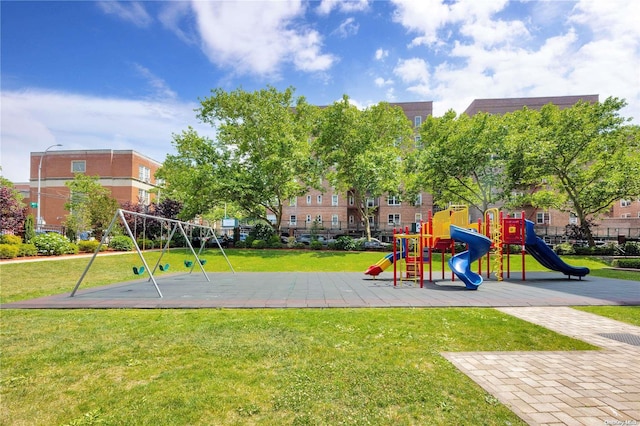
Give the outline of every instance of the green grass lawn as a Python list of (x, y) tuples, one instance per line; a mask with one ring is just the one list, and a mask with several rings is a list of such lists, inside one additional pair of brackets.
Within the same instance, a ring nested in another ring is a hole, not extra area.
[[(114, 310), (1, 310), (0, 419), (1, 425), (148, 425), (182, 424), (197, 425), (310, 425), (482, 424), (486, 425), (525, 424), (440, 355), (444, 351), (590, 350), (594, 347), (488, 308), (464, 309), (430, 309)], [(230, 250), (226, 252), (236, 271), (363, 271), (384, 253), (343, 253), (277, 250)], [(89, 260), (77, 259), (0, 265), (2, 303), (71, 291)], [(98, 257), (81, 288), (135, 279), (130, 267), (141, 263), (135, 254)], [(637, 308), (609, 307), (600, 313), (638, 324), (640, 312)], [(205, 252), (207, 272), (230, 270), (218, 251)], [(182, 263), (188, 256), (174, 249), (162, 261), (170, 264), (170, 273), (187, 271)], [(567, 261), (597, 271), (607, 265), (589, 260)], [(157, 260), (158, 252), (145, 254), (151, 263)]]
[(340, 309), (230, 310), (14, 310), (2, 311), (2, 424), (147, 424), (151, 425), (180, 424), (354, 424), (396, 425), (401, 424), (523, 424), (515, 416), (438, 354), (443, 351), (543, 350), (592, 350), (588, 344), (565, 337), (490, 309)]

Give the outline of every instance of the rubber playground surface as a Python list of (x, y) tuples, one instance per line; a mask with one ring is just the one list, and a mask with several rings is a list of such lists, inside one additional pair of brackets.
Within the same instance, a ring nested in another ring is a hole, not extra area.
[(38, 309), (83, 308), (371, 308), (394, 307), (524, 307), (604, 305), (640, 305), (640, 273), (637, 281), (619, 280), (587, 276), (579, 280), (575, 278), (570, 279), (558, 272), (527, 272), (525, 282), (518, 271), (502, 281), (493, 278), (487, 279), (475, 290), (468, 290), (459, 278), (452, 281), (450, 272), (445, 272), (444, 280), (440, 271), (433, 274), (434, 283), (425, 279), (423, 288), (412, 281), (405, 281), (394, 287), (392, 272), (385, 272), (376, 279), (359, 272), (311, 273), (294, 272), (272, 273), (208, 273), (209, 282), (201, 272), (154, 274), (162, 298), (148, 275), (138, 280), (91, 288), (83, 282), (74, 297), (70, 297), (72, 289), (62, 294), (4, 304), (1, 308), (34, 308)]

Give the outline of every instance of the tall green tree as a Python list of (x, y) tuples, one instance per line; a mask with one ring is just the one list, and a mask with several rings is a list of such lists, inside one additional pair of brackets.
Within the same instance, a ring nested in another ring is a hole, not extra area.
[(309, 141), (318, 116), (318, 108), (308, 104), (303, 97), (294, 98), (294, 88), (288, 88), (281, 92), (270, 86), (265, 89), (253, 92), (246, 92), (240, 89), (230, 92), (218, 89), (213, 90), (211, 96), (201, 101), (198, 118), (211, 125), (215, 133), (215, 139), (200, 136), (191, 128), (174, 137), (173, 142), (178, 154), (168, 156), (158, 175), (165, 180), (170, 196), (184, 203), (183, 217), (206, 213), (228, 201), (240, 207), (248, 216), (266, 220), (271, 213), (276, 217), (274, 228), (279, 230), (282, 222), (283, 206), (293, 197), (304, 195), (318, 180), (318, 169), (311, 158)]
[(347, 95), (341, 100), (324, 109), (314, 146), (314, 150), (326, 171), (326, 177), (333, 187), (341, 191), (350, 192), (354, 198), (354, 204), (364, 222), (367, 239), (371, 238), (369, 219), (377, 208), (366, 203), (368, 198), (377, 198), (387, 194), (400, 195), (403, 190), (403, 180), (402, 161), (413, 140), (413, 128), (401, 108), (382, 102), (361, 111), (351, 104)]
[(99, 183), (99, 176), (89, 176), (79, 173), (75, 175), (73, 180), (65, 182), (70, 191), (70, 196), (69, 200), (65, 205), (65, 209), (70, 211), (65, 220), (65, 224), (76, 237), (78, 233), (92, 228), (95, 239), (101, 239), (103, 233), (109, 225), (119, 206), (116, 200), (112, 197), (110, 191)]
[(545, 105), (540, 111), (523, 110), (508, 115), (512, 153), (508, 167), (510, 178), (514, 185), (531, 186), (537, 189), (530, 198), (530, 202), (536, 207), (550, 207), (575, 214), (583, 228), (590, 245), (594, 243), (589, 225), (591, 219), (608, 210), (614, 201), (638, 196), (640, 192), (640, 131), (638, 126), (628, 125), (629, 120), (620, 116), (619, 111), (626, 106), (626, 101), (611, 97), (602, 102), (592, 103), (580, 102), (570, 108), (562, 109), (552, 104)]
[(412, 177), (410, 188), (414, 191), (425, 190), (434, 194), (434, 203), (443, 207), (450, 203), (465, 204), (475, 208), (484, 213), (487, 209), (503, 202), (508, 192), (504, 177), (504, 171), (507, 152), (505, 145), (507, 131), (501, 116), (484, 113), (478, 113), (471, 117), (466, 114), (457, 115), (451, 110), (441, 117), (428, 117), (420, 131), (422, 148), (414, 152), (411, 159), (407, 162), (407, 174)]

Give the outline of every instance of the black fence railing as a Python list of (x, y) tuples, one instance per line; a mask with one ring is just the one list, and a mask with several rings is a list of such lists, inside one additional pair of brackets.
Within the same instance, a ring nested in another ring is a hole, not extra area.
[[(366, 226), (362, 223), (351, 223), (340, 221), (305, 222), (292, 223), (284, 222), (281, 227), (282, 232), (289, 233), (293, 231), (294, 235), (313, 233), (330, 238), (342, 235), (358, 237), (364, 236)], [(607, 242), (634, 241), (640, 240), (640, 228), (615, 228), (593, 227), (592, 232), (595, 239)], [(372, 236), (379, 238), (384, 241), (391, 241), (394, 230), (407, 229), (414, 233), (416, 226), (415, 222), (403, 222), (398, 224), (386, 223), (373, 223), (370, 227)], [(538, 236), (553, 244), (570, 241), (565, 232), (565, 227), (557, 227), (542, 225), (535, 225), (534, 230)]]

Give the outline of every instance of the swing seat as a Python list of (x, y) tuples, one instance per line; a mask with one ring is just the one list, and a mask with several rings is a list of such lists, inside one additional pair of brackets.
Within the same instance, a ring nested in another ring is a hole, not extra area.
[(204, 266), (205, 265), (207, 261), (206, 259), (202, 259), (201, 261), (200, 259), (200, 264)]
[(189, 268), (190, 267), (194, 264), (193, 263), (192, 261), (185, 260), (184, 263), (185, 267)]
[(143, 274), (145, 270), (144, 266), (140, 266), (140, 267), (133, 266), (133, 273), (136, 275), (141, 275)]
[(160, 264), (159, 267), (160, 270), (163, 271), (163, 272), (168, 270), (169, 268), (169, 264), (165, 264), (165, 265)]

